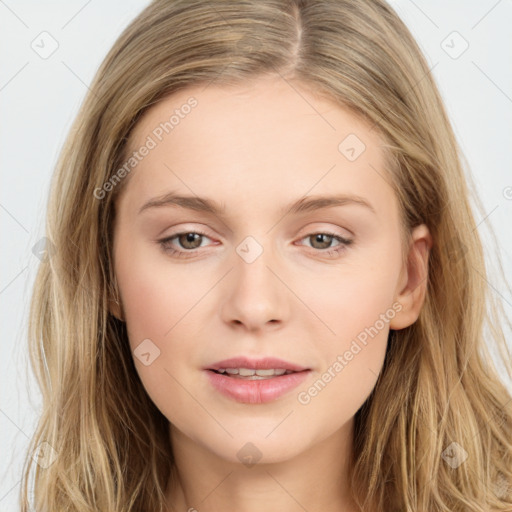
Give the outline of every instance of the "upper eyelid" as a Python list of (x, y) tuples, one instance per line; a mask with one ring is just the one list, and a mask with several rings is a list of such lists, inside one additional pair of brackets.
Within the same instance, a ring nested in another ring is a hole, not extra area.
[[(337, 227), (319, 228), (306, 227), (301, 229), (301, 231), (304, 230), (304, 234), (301, 236), (304, 237), (312, 234), (321, 233), (330, 233), (336, 236), (346, 239), (352, 238), (356, 235), (350, 230), (346, 227), (338, 226)], [(189, 228), (185, 227), (174, 233), (162, 238), (168, 238), (173, 237), (178, 235), (192, 232), (201, 234), (210, 238), (216, 238), (208, 234), (209, 228)], [(337, 233), (336, 230), (338, 229), (343, 230), (349, 234)], [(323, 224), (320, 222), (315, 222), (309, 224)]]

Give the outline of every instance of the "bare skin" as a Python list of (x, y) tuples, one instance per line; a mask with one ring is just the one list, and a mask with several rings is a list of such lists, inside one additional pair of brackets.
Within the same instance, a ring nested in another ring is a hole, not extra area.
[[(196, 87), (181, 91), (152, 107), (137, 125), (129, 142), (133, 151), (142, 146), (154, 129), (192, 96), (199, 102), (137, 165), (115, 209), (114, 256), (121, 306), (111, 311), (127, 325), (132, 352), (147, 338), (161, 353), (147, 366), (134, 356), (137, 371), (151, 399), (168, 419), (179, 479), (168, 490), (169, 510), (206, 512), (223, 510), (300, 512), (358, 511), (348, 486), (354, 416), (374, 387), (384, 360), (389, 330), (405, 328), (416, 321), (423, 302), (431, 237), (424, 224), (414, 229), (406, 261), (402, 261), (398, 202), (385, 178), (381, 141), (371, 127), (345, 109), (281, 79), (261, 79), (240, 88)], [(209, 383), (204, 366), (237, 355), (277, 357), (311, 369), (305, 383), (273, 401), (259, 404), (241, 403), (222, 395)], [(138, 211), (147, 201), (170, 192), (210, 198), (226, 208), (224, 214), (197, 211), (172, 204)], [(287, 206), (305, 196), (326, 196), (336, 194), (359, 196), (372, 207), (353, 202), (292, 214)], [(366, 148), (352, 161), (337, 146), (350, 134), (355, 134)], [(236, 250), (247, 237), (252, 237), (263, 251), (249, 264)], [(249, 467), (242, 457), (250, 452), (249, 442), (258, 448), (260, 459)], [(195, 239), (176, 236), (163, 247), (158, 241), (182, 233), (198, 233), (206, 234)], [(316, 394), (310, 388), (320, 379), (329, 380)], [(372, 325), (376, 332), (362, 344), (363, 332)], [(321, 233), (331, 233), (353, 242), (346, 245), (329, 236)], [(344, 359), (343, 370), (333, 369), (339, 355)], [(180, 258), (171, 253), (171, 248), (185, 255)]]

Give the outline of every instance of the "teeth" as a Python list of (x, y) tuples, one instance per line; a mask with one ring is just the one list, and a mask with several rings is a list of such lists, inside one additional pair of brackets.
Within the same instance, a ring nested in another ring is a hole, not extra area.
[(237, 368), (220, 368), (216, 371), (219, 373), (226, 373), (230, 375), (237, 375), (241, 377), (250, 377), (255, 376), (266, 377), (279, 376), (285, 374), (293, 373), (292, 371), (284, 369), (259, 369)]

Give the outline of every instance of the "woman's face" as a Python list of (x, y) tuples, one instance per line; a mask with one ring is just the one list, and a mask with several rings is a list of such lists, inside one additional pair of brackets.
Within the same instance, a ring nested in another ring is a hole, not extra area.
[[(240, 88), (198, 87), (183, 90), (153, 106), (136, 126), (130, 141), (129, 181), (117, 204), (114, 243), (115, 266), (122, 308), (113, 312), (125, 320), (137, 371), (149, 396), (171, 423), (174, 433), (227, 460), (268, 462), (289, 459), (351, 425), (353, 417), (374, 388), (384, 360), (389, 330), (403, 328), (418, 317), (418, 277), (402, 263), (398, 203), (385, 175), (381, 141), (368, 125), (344, 109), (285, 81), (262, 79)], [(259, 379), (220, 375), (210, 369), (215, 366), (257, 369), (255, 361), (223, 364), (222, 360), (240, 357), (252, 359), (278, 358), (288, 363), (271, 362), (266, 366), (280, 370), (292, 365), (305, 371)], [(425, 261), (421, 247), (422, 227), (415, 234), (418, 261)]]

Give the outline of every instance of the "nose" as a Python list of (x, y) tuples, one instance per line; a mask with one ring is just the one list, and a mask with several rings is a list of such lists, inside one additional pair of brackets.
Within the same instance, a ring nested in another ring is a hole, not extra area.
[(289, 298), (290, 292), (279, 277), (279, 273), (276, 268), (275, 260), (271, 258), (270, 251), (264, 251), (256, 260), (249, 263), (240, 258), (235, 263), (235, 267), (229, 276), (228, 280), (225, 284), (225, 299), (222, 305), (221, 313), (223, 321), (234, 327), (243, 328), (252, 331), (262, 330), (270, 328), (274, 329), (286, 322), (289, 312)]

